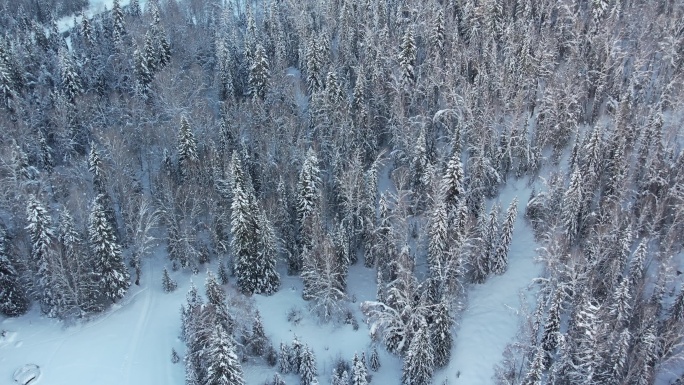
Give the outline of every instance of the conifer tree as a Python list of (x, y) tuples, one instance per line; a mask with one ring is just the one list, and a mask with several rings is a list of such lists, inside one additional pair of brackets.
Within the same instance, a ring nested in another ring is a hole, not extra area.
[(365, 361), (363, 358), (359, 358), (357, 353), (355, 353), (352, 362), (352, 366), (351, 385), (368, 385), (367, 376), (367, 370)]
[(284, 374), (290, 373), (293, 369), (291, 365), (291, 357), (292, 353), (290, 347), (286, 343), (281, 342), (278, 357), (278, 367), (280, 372)]
[(312, 351), (308, 346), (304, 346), (302, 350), (301, 357), (301, 361), (299, 371), (301, 378), (301, 385), (312, 385), (317, 383), (317, 373), (316, 362), (315, 357)]
[(423, 318), (420, 323), (417, 331), (410, 343), (404, 362), (402, 373), (402, 385), (430, 385), (434, 370), (434, 358), (433, 349), (427, 324)]
[(76, 71), (76, 67), (71, 53), (66, 48), (59, 51), (59, 62), (61, 78), (61, 88), (67, 99), (72, 104), (74, 104), (76, 97), (82, 93), (82, 83), (80, 77)]
[(300, 174), (297, 189), (297, 216), (299, 228), (299, 239), (300, 249), (305, 246), (310, 249), (312, 244), (313, 223), (312, 219), (313, 215), (318, 209), (318, 205), (321, 198), (320, 186), (321, 180), (319, 174), (318, 157), (312, 147), (307, 152)]
[(544, 368), (544, 364), (546, 357), (546, 353), (544, 349), (540, 346), (535, 349), (535, 353), (530, 366), (523, 382), (521, 383), (524, 385), (542, 385), (542, 379)]
[(403, 84), (407, 85), (411, 85), (415, 83), (416, 77), (415, 69), (417, 56), (417, 51), (413, 33), (411, 28), (407, 28), (402, 38), (399, 54), (399, 63), (401, 70), (401, 79)]
[(369, 368), (373, 371), (375, 371), (375, 372), (379, 370), (381, 366), (381, 364), (379, 356), (377, 349), (378, 348), (374, 345), (371, 352), (369, 359), (370, 360), (369, 364)]
[(233, 236), (231, 243), (235, 265), (234, 269), (239, 289), (245, 294), (258, 293), (271, 294), (278, 290), (280, 279), (276, 269), (276, 253), (275, 234), (270, 222), (256, 203), (249, 175), (243, 171), (241, 162), (236, 152), (234, 152), (232, 162), (233, 188), (233, 199), (231, 205), (231, 231)]
[(236, 353), (234, 343), (228, 333), (221, 326), (217, 326), (212, 336), (208, 353), (207, 351), (208, 364), (205, 385), (244, 385), (245, 383), (241, 365)]
[(162, 287), (164, 291), (164, 292), (168, 293), (173, 291), (177, 288), (177, 284), (170, 276), (166, 267), (164, 267), (162, 277)]
[(94, 201), (91, 210), (88, 227), (89, 240), (93, 254), (96, 274), (100, 277), (99, 283), (100, 293), (110, 300), (114, 302), (124, 297), (130, 285), (129, 281), (130, 277), (124, 262), (120, 246), (117, 241), (114, 229), (107, 219), (104, 207), (100, 202), (103, 196), (99, 195)]
[(580, 173), (579, 168), (575, 168), (571, 176), (570, 184), (568, 189), (565, 193), (563, 199), (563, 205), (561, 215), (561, 220), (565, 230), (566, 238), (569, 244), (573, 244), (578, 239), (582, 217), (581, 219), (581, 214), (583, 198), (582, 187), (582, 177)]
[(269, 69), (269, 63), (262, 45), (258, 43), (253, 61), (250, 66), (249, 73), (249, 78), (248, 80), (250, 93), (254, 100), (261, 99), (262, 101), (267, 93), (270, 74)]
[(431, 325), (429, 325), (430, 333), (434, 356), (434, 367), (437, 368), (443, 367), (449, 363), (451, 355), (452, 339), (453, 339), (451, 329), (453, 322), (447, 305), (443, 303), (438, 303), (433, 313)]
[(266, 336), (263, 324), (261, 318), (260, 313), (257, 311), (254, 322), (252, 326), (252, 331), (250, 341), (252, 352), (255, 356), (263, 356), (266, 351), (268, 340)]
[(0, 313), (9, 317), (13, 317), (22, 315), (29, 309), (29, 301), (26, 295), (25, 290), (21, 285), (19, 281), (19, 277), (8, 252), (6, 235), (4, 229), (0, 226)]
[(41, 303), (44, 312), (50, 316), (55, 316), (56, 296), (54, 285), (53, 267), (56, 258), (55, 237), (49, 214), (45, 208), (37, 199), (34, 195), (30, 195), (27, 207), (27, 224), (26, 228), (29, 233), (31, 241), (31, 264), (35, 270), (37, 289)]
[(508, 264), (508, 253), (512, 239), (513, 229), (517, 216), (517, 198), (514, 198), (507, 211), (507, 215), (501, 231), (501, 237), (496, 248), (492, 266), (492, 271), (494, 274), (501, 275), (506, 271)]
[(112, 7), (112, 17), (113, 33), (112, 35), (115, 46), (120, 47), (123, 42), (123, 39), (126, 33), (125, 27), (124, 16), (120, 3), (120, 0), (114, 0)]
[(463, 188), (463, 182), (464, 176), (462, 164), (460, 158), (460, 151), (454, 153), (447, 163), (446, 170), (442, 180), (442, 191), (448, 214), (452, 215), (466, 196)]
[(182, 116), (180, 121), (180, 125), (177, 142), (178, 142), (177, 146), (179, 167), (180, 173), (182, 177), (187, 177), (189, 174), (189, 169), (198, 162), (197, 146), (197, 142), (188, 121), (186, 117)]

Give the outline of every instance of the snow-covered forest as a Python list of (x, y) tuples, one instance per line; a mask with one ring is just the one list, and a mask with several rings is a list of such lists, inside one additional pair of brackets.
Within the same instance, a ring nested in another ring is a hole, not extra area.
[[(0, 378), (9, 379), (19, 364), (39, 364), (47, 383), (159, 383), (197, 385), (329, 384), (663, 385), (684, 383), (684, 129), (684, 0), (113, 0), (105, 6), (82, 0), (13, 0), (0, 3)], [(94, 348), (87, 343), (109, 335), (96, 350), (106, 352), (107, 362), (78, 362), (77, 371), (60, 371), (60, 355), (87, 357)]]

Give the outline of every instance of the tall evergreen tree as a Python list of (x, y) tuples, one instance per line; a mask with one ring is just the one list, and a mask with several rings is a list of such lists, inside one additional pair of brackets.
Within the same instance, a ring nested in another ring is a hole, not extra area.
[(508, 253), (512, 239), (513, 229), (517, 216), (517, 198), (514, 198), (507, 211), (506, 217), (502, 227), (501, 236), (495, 251), (492, 266), (492, 273), (500, 275), (506, 271), (508, 264)]
[(182, 116), (180, 121), (180, 125), (177, 142), (178, 142), (177, 146), (179, 167), (180, 173), (182, 177), (187, 177), (190, 173), (190, 168), (198, 162), (197, 142), (188, 121), (186, 117)]
[(36, 278), (36, 290), (44, 312), (51, 316), (55, 316), (56, 296), (54, 285), (53, 267), (56, 257), (55, 233), (52, 227), (50, 215), (44, 206), (39, 202), (35, 196), (31, 195), (28, 202), (27, 209), (27, 229), (31, 239), (31, 265), (33, 266)]
[(124, 262), (120, 246), (117, 241), (114, 229), (107, 219), (104, 208), (100, 202), (102, 195), (99, 195), (94, 201), (91, 210), (88, 227), (89, 240), (93, 254), (95, 266), (95, 271), (99, 278), (99, 285), (100, 293), (110, 300), (114, 302), (124, 297), (130, 285), (130, 276)]
[(430, 327), (430, 333), (434, 356), (434, 367), (438, 368), (446, 366), (450, 362), (452, 343), (453, 339), (451, 329), (453, 322), (447, 305), (443, 303), (438, 303), (432, 316), (432, 321)]
[(258, 43), (256, 50), (253, 60), (255, 60), (250, 64), (249, 73), (249, 78), (248, 80), (250, 93), (254, 100), (261, 99), (263, 100), (267, 92), (270, 75), (269, 68), (269, 63), (262, 45)]
[(235, 351), (235, 347), (231, 337), (221, 326), (217, 326), (211, 338), (211, 344), (207, 353), (208, 362), (206, 379), (204, 385), (245, 385), (242, 367)]
[(4, 229), (0, 226), (0, 313), (9, 317), (13, 317), (23, 315), (29, 309), (29, 301), (26, 295), (24, 287), (20, 284), (18, 274), (10, 257), (7, 247), (7, 241)]
[(401, 70), (401, 77), (402, 83), (409, 86), (414, 84), (416, 80), (416, 71), (415, 69), (417, 57), (417, 50), (413, 34), (411, 28), (407, 28), (403, 35), (399, 51), (399, 63)]
[(402, 373), (402, 385), (430, 385), (434, 371), (434, 352), (430, 338), (430, 334), (427, 323), (423, 319), (420, 323), (417, 331), (410, 343), (404, 362)]
[(365, 361), (361, 358), (355, 352), (352, 362), (351, 385), (368, 385), (367, 374), (367, 370)]

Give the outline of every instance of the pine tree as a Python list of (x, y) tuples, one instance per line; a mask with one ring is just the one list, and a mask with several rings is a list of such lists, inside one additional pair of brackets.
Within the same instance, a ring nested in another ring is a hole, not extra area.
[(359, 358), (357, 353), (355, 353), (352, 362), (352, 368), (351, 385), (368, 385), (367, 376), (367, 370), (365, 360)]
[(546, 357), (546, 352), (541, 346), (537, 347), (532, 361), (524, 380), (522, 384), (525, 385), (542, 385), (542, 377), (544, 369), (544, 364)]
[(72, 55), (66, 48), (59, 51), (59, 62), (61, 78), (61, 88), (67, 99), (72, 104), (74, 104), (76, 97), (82, 93), (82, 88), (80, 76), (77, 73)]
[(280, 372), (284, 374), (290, 373), (293, 369), (291, 365), (292, 360), (291, 359), (292, 352), (291, 351), (290, 346), (282, 342), (281, 341), (278, 357), (278, 367)]
[(512, 239), (513, 229), (517, 216), (517, 207), (518, 199), (514, 198), (507, 211), (507, 215), (501, 231), (501, 237), (495, 251), (492, 267), (492, 271), (494, 274), (501, 275), (506, 271), (508, 263), (508, 253)]
[(177, 288), (177, 284), (170, 276), (165, 266), (163, 270), (162, 281), (162, 287), (164, 291), (164, 292), (168, 293), (173, 291)]
[(213, 306), (215, 314), (216, 320), (227, 332), (231, 333), (234, 326), (234, 320), (230, 315), (226, 303), (226, 295), (225, 291), (218, 283), (214, 275), (211, 271), (207, 271), (207, 276), (205, 284), (206, 294), (208, 302)]
[(54, 285), (54, 278), (52, 269), (56, 258), (56, 251), (54, 243), (55, 236), (51, 221), (49, 214), (43, 205), (39, 203), (35, 196), (31, 195), (28, 202), (27, 209), (27, 229), (31, 239), (31, 263), (34, 268), (37, 279), (37, 287), (43, 311), (50, 316), (55, 316), (56, 296)]
[(439, 303), (434, 310), (430, 327), (430, 333), (434, 356), (434, 368), (440, 368), (445, 366), (449, 363), (450, 359), (452, 344), (452, 334), (451, 329), (453, 322), (447, 305), (443, 303)]
[(321, 198), (320, 186), (321, 180), (319, 174), (318, 158), (312, 147), (307, 152), (299, 177), (297, 191), (297, 218), (299, 226), (299, 238), (300, 250), (305, 246), (310, 249), (312, 244), (312, 219), (313, 215), (318, 209), (318, 205)]
[(408, 85), (414, 84), (416, 79), (415, 69), (417, 56), (417, 51), (415, 42), (411, 28), (407, 28), (403, 36), (400, 47), (399, 58), (399, 63), (401, 70), (401, 79), (403, 84)]
[(581, 383), (593, 383), (597, 376), (598, 361), (599, 355), (598, 344), (600, 339), (598, 314), (600, 309), (591, 298), (586, 298), (580, 303), (580, 307), (574, 319), (574, 327), (576, 331), (576, 344), (572, 353), (573, 365), (573, 369), (571, 373), (572, 378)]
[(252, 330), (250, 342), (252, 353), (256, 356), (263, 356), (266, 351), (267, 346), (268, 342), (262, 322), (261, 317), (259, 312), (257, 311), (254, 322), (252, 326)]
[(371, 352), (369, 359), (370, 360), (369, 365), (370, 369), (375, 372), (379, 370), (381, 366), (381, 364), (379, 356), (377, 349), (378, 348), (374, 345)]
[(574, 244), (579, 235), (580, 227), (582, 218), (581, 215), (583, 195), (582, 190), (582, 177), (580, 173), (579, 168), (575, 168), (571, 176), (570, 184), (568, 189), (565, 193), (563, 199), (563, 205), (561, 215), (561, 220), (565, 230), (566, 238), (569, 244)]
[(178, 142), (177, 146), (179, 167), (180, 173), (182, 177), (186, 177), (190, 174), (189, 169), (198, 162), (197, 143), (189, 123), (186, 117), (182, 115), (180, 122), (180, 127), (177, 140)]
[(244, 385), (243, 373), (241, 365), (235, 351), (235, 347), (231, 337), (228, 334), (221, 326), (217, 326), (212, 336), (209, 351), (207, 352), (208, 364), (205, 385)]
[(30, 304), (25, 292), (19, 281), (19, 277), (7, 249), (7, 241), (4, 229), (0, 226), (0, 313), (10, 317), (14, 317), (22, 315), (28, 310)]
[(430, 335), (427, 324), (423, 318), (420, 323), (417, 331), (410, 343), (406, 356), (404, 360), (404, 365), (402, 371), (402, 385), (430, 385), (434, 370), (434, 358), (432, 344), (430, 340)]
[(460, 151), (454, 153), (447, 163), (446, 170), (442, 180), (442, 191), (448, 214), (452, 215), (459, 206), (465, 195), (463, 184), (464, 176), (462, 164), (460, 158)]
[(558, 340), (560, 333), (562, 292), (558, 288), (552, 301), (544, 327), (542, 342), (543, 349), (550, 355), (554, 352), (558, 344)]
[(275, 233), (264, 212), (257, 206), (250, 180), (249, 175), (242, 170), (242, 164), (236, 152), (234, 152), (232, 162), (233, 186), (233, 200), (231, 206), (231, 230), (233, 237), (231, 241), (231, 245), (235, 262), (235, 273), (239, 290), (246, 294), (257, 293), (270, 294), (278, 290), (280, 279), (276, 269), (276, 247)]
[(449, 231), (447, 213), (445, 204), (441, 202), (437, 202), (435, 209), (431, 218), (429, 234), (429, 243), (428, 260), (431, 276), (436, 279), (443, 278), (446, 271), (445, 266), (447, 254), (450, 248), (448, 236)]
[(275, 373), (273, 378), (272, 385), (286, 385), (286, 384), (283, 379), (282, 379), (278, 373)]
[(124, 15), (120, 4), (120, 0), (113, 0), (112, 11), (113, 39), (115, 46), (119, 47), (123, 44), (123, 39), (126, 33), (124, 19)]
[(630, 288), (630, 280), (627, 278), (622, 278), (612, 296), (612, 301), (609, 312), (618, 326), (626, 325), (629, 321), (631, 317), (631, 309), (632, 311)]
[(144, 50), (135, 49), (133, 54), (135, 62), (135, 72), (137, 83), (137, 91), (142, 98), (144, 99), (148, 97), (150, 93), (150, 87), (153, 80), (153, 67), (151, 68), (151, 64), (148, 51), (150, 46), (149, 35), (146, 39)]
[(630, 262), (629, 269), (629, 275), (630, 285), (634, 288), (638, 288), (643, 281), (644, 275), (644, 265), (647, 252), (647, 241), (642, 240), (635, 251)]
[(100, 279), (99, 283), (100, 293), (110, 300), (114, 302), (124, 297), (130, 285), (129, 281), (130, 277), (124, 262), (120, 246), (117, 241), (116, 236), (111, 224), (107, 219), (104, 207), (100, 202), (103, 196), (99, 195), (93, 202), (89, 219), (88, 231), (90, 243), (95, 261), (95, 270)]
[(91, 143), (91, 147), (88, 158), (88, 171), (92, 174), (94, 187), (97, 194), (106, 194), (107, 183), (107, 179), (106, 174), (104, 168), (104, 164), (99, 152), (96, 147), (95, 143)]
[(308, 346), (304, 346), (302, 350), (300, 367), (299, 372), (301, 379), (301, 385), (313, 385), (318, 382), (316, 377), (317, 373), (316, 362), (315, 357), (312, 351)]
[(270, 77), (269, 64), (266, 54), (262, 45), (258, 43), (254, 57), (254, 62), (250, 64), (249, 73), (249, 78), (248, 80), (250, 92), (254, 100), (260, 99), (263, 100), (268, 89), (269, 77)]

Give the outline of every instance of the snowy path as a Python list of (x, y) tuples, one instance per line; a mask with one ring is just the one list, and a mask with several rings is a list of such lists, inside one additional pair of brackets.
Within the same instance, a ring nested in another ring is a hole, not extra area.
[(455, 326), (454, 344), (451, 361), (448, 367), (437, 374), (434, 383), (439, 384), (444, 378), (448, 378), (450, 384), (486, 385), (493, 384), (494, 367), (503, 359), (502, 354), (507, 344), (513, 340), (517, 332), (520, 319), (518, 313), (521, 306), (519, 293), (524, 291), (528, 299), (533, 298), (534, 292), (528, 290), (530, 282), (541, 274), (541, 266), (534, 263), (537, 245), (534, 241), (532, 230), (525, 222), (523, 216), (525, 204), (531, 190), (525, 186), (525, 181), (516, 181), (504, 189), (500, 197), (504, 211), (515, 196), (519, 199), (518, 209), (519, 213), (515, 228), (509, 256), (509, 268), (503, 276), (492, 276), (483, 284), (469, 287), (468, 303), (459, 324)]
[(97, 319), (81, 325), (65, 327), (57, 321), (42, 317), (37, 309), (32, 310), (28, 315), (17, 319), (7, 319), (0, 321), (0, 330), (12, 331), (12, 343), (0, 344), (0, 384), (11, 384), (11, 374), (17, 368), (28, 363), (38, 364), (43, 372), (39, 383), (76, 385), (85, 384), (111, 385), (184, 384), (183, 365), (173, 365), (170, 360), (171, 347), (180, 350), (182, 343), (174, 338), (178, 333), (180, 319), (178, 310), (184, 299), (188, 287), (183, 287), (171, 294), (164, 293), (161, 289), (159, 274), (150, 275), (150, 271), (157, 271), (149, 263), (142, 281), (143, 287), (133, 286), (129, 295), (123, 300), (126, 304), (114, 307)]

